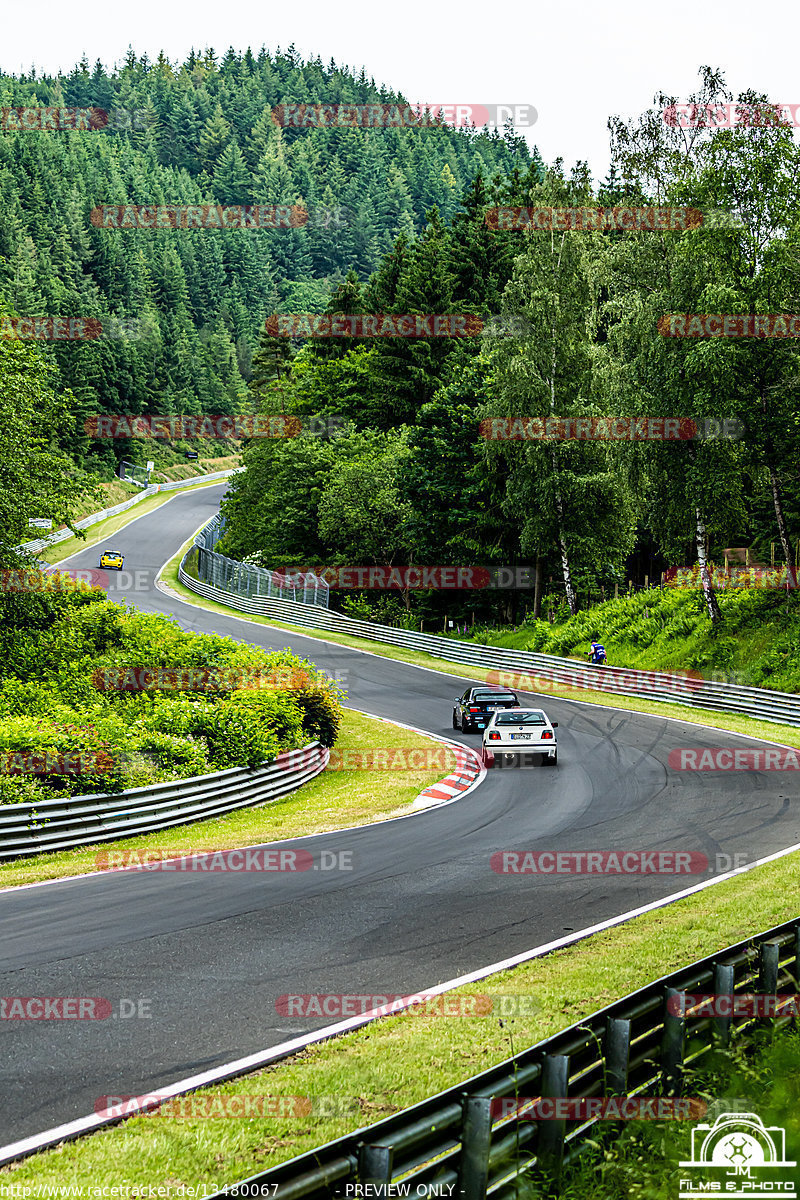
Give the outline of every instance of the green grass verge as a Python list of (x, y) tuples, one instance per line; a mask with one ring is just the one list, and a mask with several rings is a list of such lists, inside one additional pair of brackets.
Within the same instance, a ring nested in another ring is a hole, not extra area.
[(194, 1117), (141, 1117), (0, 1170), (2, 1183), (119, 1184), (125, 1181), (170, 1187), (173, 1195), (179, 1185), (232, 1183), (403, 1108), (481, 1071), (668, 972), (797, 915), (798, 857), (788, 856), (561, 950), (458, 990), (457, 994), (516, 995), (525, 998), (525, 1011), (501, 1022), (496, 1015), (443, 1017), (423, 1011), (381, 1019), (363, 1029), (315, 1047), (237, 1081), (211, 1089), (205, 1096), (332, 1097), (353, 1110), (350, 1115), (333, 1119), (288, 1116), (209, 1119)]
[(201, 476), (228, 469), (232, 469), (241, 465), (241, 455), (235, 454), (206, 459), (199, 461), (176, 463), (172, 465), (155, 469), (150, 476), (153, 482), (188, 480), (196, 479)]
[[(476, 665), (456, 664), (424, 652), (411, 650), (340, 633), (313, 629), (260, 616), (252, 616), (197, 595), (178, 581), (178, 567), (183, 556), (191, 546), (193, 539), (189, 539), (161, 572), (161, 578), (178, 597), (208, 611), (239, 618), (245, 622), (279, 628), (306, 636), (438, 671), (459, 678), (467, 678), (482, 682), (496, 672)], [(602, 692), (562, 687), (554, 682), (548, 689), (548, 696), (657, 716), (676, 718), (680, 720), (800, 747), (800, 728), (756, 719), (737, 714), (725, 714), (669, 702), (649, 701)]]
[[(426, 770), (327, 770), (294, 793), (267, 806), (248, 809), (165, 831), (71, 850), (39, 855), (32, 859), (0, 864), (0, 888), (71, 876), (96, 871), (97, 854), (119, 850), (149, 849), (173, 853), (231, 848), (323, 832), (386, 819), (412, 810), (408, 807), (422, 789), (445, 777), (455, 764), (455, 755), (447, 750), (445, 766)], [(346, 709), (336, 746), (342, 751), (381, 748), (414, 748), (440, 745), (413, 731)]]

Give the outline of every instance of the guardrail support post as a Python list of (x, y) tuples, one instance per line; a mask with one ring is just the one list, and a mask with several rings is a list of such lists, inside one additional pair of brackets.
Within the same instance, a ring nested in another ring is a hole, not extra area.
[[(759, 965), (758, 988), (760, 994), (775, 996), (777, 992), (780, 946), (777, 941), (767, 941), (761, 943), (759, 949)], [(774, 1020), (768, 1016), (760, 1018), (759, 1024), (763, 1028), (774, 1028)]]
[(390, 1146), (362, 1144), (359, 1151), (358, 1176), (358, 1184), (391, 1184), (394, 1149)]
[(626, 1019), (610, 1018), (607, 1025), (604, 1050), (606, 1061), (606, 1093), (623, 1095), (627, 1093), (630, 1046), (630, 1020)]
[[(566, 1120), (554, 1119), (539, 1121), (536, 1147), (537, 1165), (547, 1174), (551, 1176), (557, 1185), (560, 1180), (563, 1161)], [(542, 1097), (567, 1098), (569, 1074), (569, 1057), (565, 1055), (546, 1055), (543, 1060), (542, 1089)]]
[[(734, 988), (734, 966), (723, 964), (715, 964), (714, 973), (714, 995), (719, 996), (732, 996)], [(729, 1046), (732, 1020), (732, 1013), (721, 1015), (712, 1018), (712, 1027), (714, 1035), (721, 1046), (725, 1047)]]
[(666, 988), (664, 1026), (662, 1045), (662, 1080), (665, 1094), (675, 1096), (682, 1095), (683, 1079), (682, 1069), (684, 1058), (685, 1026), (685, 1018), (670, 1011), (671, 1006), (679, 1009), (683, 1013), (683, 1002), (678, 1006), (677, 1000), (686, 994), (673, 988)]
[(459, 1158), (457, 1196), (462, 1200), (485, 1200), (488, 1177), (492, 1118), (491, 1112), (492, 1098), (484, 1096), (465, 1096), (463, 1098), (463, 1111), (461, 1129), (461, 1149)]

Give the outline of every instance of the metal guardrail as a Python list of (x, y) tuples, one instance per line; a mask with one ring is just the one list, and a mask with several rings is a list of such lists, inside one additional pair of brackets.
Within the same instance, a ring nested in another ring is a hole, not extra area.
[(195, 593), (246, 613), (266, 616), (290, 624), (321, 629), (425, 652), (454, 663), (490, 668), (509, 675), (496, 681), (523, 691), (546, 691), (552, 683), (579, 693), (588, 690), (685, 705), (695, 708), (745, 714), (762, 720), (800, 726), (800, 695), (729, 684), (666, 673), (591, 666), (574, 659), (489, 646), (389, 627), (377, 623), (355, 620), (339, 613), (265, 595), (238, 595), (186, 573), (186, 555), (178, 568), (180, 582)]
[(47, 852), (90, 845), (123, 837), (153, 832), (277, 800), (300, 787), (324, 770), (331, 753), (317, 741), (300, 749), (283, 752), (271, 763), (253, 768), (230, 768), (220, 772), (137, 788), (115, 795), (87, 795), (0, 807), (0, 862)]
[[(501, 1115), (496, 1101), (504, 1099), (559, 1097), (578, 1099), (611, 1096), (681, 1096), (685, 1069), (700, 1067), (713, 1047), (729, 1044), (732, 1029), (764, 1023), (779, 1027), (788, 1023), (791, 1017), (767, 1018), (680, 1015), (682, 994), (726, 995), (796, 993), (800, 969), (800, 921), (793, 920), (730, 947), (656, 981), (498, 1065), (386, 1119), (339, 1138), (301, 1156), (226, 1187), (209, 1198), (267, 1195), (277, 1200), (328, 1200), (346, 1195), (388, 1195), (453, 1195), (468, 1199), (517, 1197), (519, 1176), (543, 1172), (557, 1178), (596, 1131), (597, 1120), (528, 1120)], [(402, 1182), (404, 1191), (389, 1191)]]
[(228, 477), (239, 472), (243, 468), (234, 468), (226, 470), (203, 475), (191, 476), (182, 480), (170, 481), (156, 485), (158, 491), (162, 492), (186, 488), (201, 483), (210, 482)]
[(201, 581), (230, 596), (231, 600), (272, 599), (287, 600), (293, 603), (327, 608), (329, 603), (329, 584), (312, 572), (286, 574), (229, 558), (215, 551), (215, 547), (225, 528), (225, 519), (218, 513), (195, 537), (194, 542), (198, 552), (197, 569)]
[[(121, 513), (138, 504), (148, 497), (157, 493), (187, 487), (199, 482), (213, 481), (227, 477), (242, 469), (234, 468), (229, 470), (161, 484), (152, 484), (130, 499), (115, 506), (100, 511), (80, 520), (75, 523), (75, 529), (86, 529), (109, 517)], [(71, 530), (66, 529), (55, 532), (42, 539), (37, 539), (21, 544), (18, 549), (34, 553), (38, 553), (45, 548), (74, 536)]]

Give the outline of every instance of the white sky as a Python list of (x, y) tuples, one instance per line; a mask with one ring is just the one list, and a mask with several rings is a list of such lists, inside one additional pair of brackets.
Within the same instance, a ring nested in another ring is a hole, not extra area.
[(734, 94), (751, 87), (782, 103), (800, 103), (797, 52), (800, 17), (790, 4), (773, 11), (750, 0), (729, 0), (723, 5), (669, 5), (649, 0), (563, 0), (559, 3), (522, 2), (402, 3), (383, 0), (307, 0), (301, 3), (261, 5), (251, 0), (222, 3), (205, 0), (138, 0), (134, 3), (76, 4), (74, 0), (38, 0), (3, 6), (0, 66), (6, 72), (70, 70), (85, 52), (91, 64), (98, 58), (108, 67), (122, 60), (129, 44), (152, 59), (163, 49), (170, 60), (183, 59), (190, 48), (213, 46), (219, 56), (231, 45), (237, 50), (295, 46), (303, 58), (319, 53), (326, 64), (331, 57), (403, 92), (410, 100), (477, 104), (522, 103), (535, 105), (539, 118), (532, 130), (520, 130), (549, 162), (561, 154), (569, 168), (576, 159), (587, 159), (596, 178), (604, 176), (609, 165), (606, 120), (611, 112), (632, 118), (649, 106), (659, 88), (682, 99), (695, 88), (701, 63), (723, 68)]

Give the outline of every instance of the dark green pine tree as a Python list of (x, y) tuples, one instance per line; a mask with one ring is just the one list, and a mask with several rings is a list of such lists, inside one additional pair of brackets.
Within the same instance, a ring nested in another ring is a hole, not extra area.
[(486, 212), (491, 207), (483, 178), (480, 174), (468, 188), (462, 200), (462, 211), (455, 217), (449, 243), (451, 268), (454, 276), (454, 298), (468, 311), (478, 313), (498, 311), (503, 290), (511, 275), (514, 257), (521, 250), (519, 233), (493, 230), (487, 225)]
[(202, 168), (212, 177), (218, 161), (229, 143), (231, 136), (231, 126), (224, 116), (221, 106), (218, 102), (212, 116), (206, 121), (200, 133), (198, 143), (198, 155)]
[(250, 200), (252, 179), (239, 146), (232, 140), (217, 160), (213, 175), (213, 190), (215, 195), (223, 204), (234, 205), (248, 204)]
[(252, 358), (252, 375), (249, 386), (259, 411), (269, 413), (285, 413), (290, 391), (294, 353), (291, 340), (287, 338), (271, 336), (262, 328), (257, 349)]
[[(429, 336), (412, 337), (398, 336), (377, 339), (376, 374), (385, 390), (387, 403), (386, 425), (410, 423), (423, 404), (428, 403), (445, 378), (446, 363), (455, 346), (455, 339)], [(398, 283), (394, 307), (395, 313), (418, 314), (432, 317), (453, 314), (456, 310), (453, 303), (455, 278), (450, 265), (449, 245), (450, 235), (441, 223), (438, 212), (435, 208), (428, 214), (428, 225), (422, 237), (409, 248)]]
[(386, 255), (376, 272), (371, 278), (365, 292), (365, 310), (373, 313), (388, 313), (398, 311), (396, 307), (398, 291), (408, 257), (410, 240), (405, 234), (400, 234), (392, 251)]
[[(344, 282), (335, 287), (325, 311), (330, 314), (359, 314), (364, 312), (363, 288), (354, 270), (350, 269)], [(317, 339), (312, 342), (312, 350), (314, 357), (321, 359), (343, 358), (353, 346), (366, 344), (366, 339), (332, 337), (323, 339)]]

